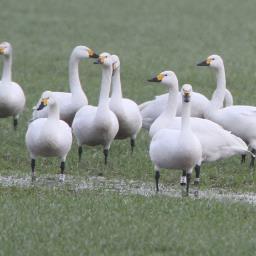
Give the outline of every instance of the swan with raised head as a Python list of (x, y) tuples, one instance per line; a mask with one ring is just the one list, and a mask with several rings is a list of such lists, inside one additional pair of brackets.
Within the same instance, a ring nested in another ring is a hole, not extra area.
[(120, 61), (118, 55), (112, 55), (113, 63), (112, 87), (112, 92), (109, 104), (110, 108), (115, 114), (118, 120), (119, 124), (119, 129), (115, 139), (123, 139), (130, 138), (131, 150), (133, 151), (135, 145), (135, 141), (136, 137), (140, 130), (142, 126), (142, 119), (140, 111), (137, 104), (133, 101), (122, 96), (122, 91), (120, 75)]
[[(200, 160), (197, 164), (195, 169), (196, 175), (195, 184), (199, 187), (200, 171), (200, 167), (202, 162), (210, 162), (230, 157), (237, 154), (241, 155), (248, 153), (248, 148), (246, 144), (243, 140), (227, 131), (217, 124), (209, 120), (193, 117), (191, 117), (190, 120), (191, 124), (191, 128), (194, 133), (198, 138), (202, 146), (202, 155)], [(168, 87), (169, 93), (168, 103), (166, 107), (162, 113), (154, 122), (151, 126), (149, 133), (152, 138), (159, 130), (166, 128), (171, 129), (180, 129), (181, 125), (181, 118), (176, 116), (177, 104), (179, 95), (178, 80), (175, 73), (172, 71), (165, 71), (148, 81), (153, 82), (157, 82), (164, 85)]]
[[(139, 108), (141, 112), (142, 118), (142, 127), (145, 129), (149, 130), (152, 124), (158, 116), (162, 113), (165, 108), (167, 104), (168, 98), (168, 94), (163, 94), (159, 96), (156, 96), (154, 100), (148, 101), (143, 103), (139, 105)], [(193, 101), (191, 104), (191, 116), (196, 117), (203, 118), (204, 116), (204, 111), (207, 106), (209, 102), (209, 100), (203, 95), (199, 93), (195, 92), (193, 92)], [(225, 100), (224, 104), (226, 105), (224, 106), (229, 106), (233, 104), (233, 99), (232, 95), (230, 91), (226, 89)], [(180, 91), (178, 99), (177, 116), (181, 115), (182, 94)]]
[(188, 84), (184, 84), (182, 88), (182, 93), (183, 97), (182, 102), (182, 115), (181, 128), (176, 130), (172, 129), (161, 129), (154, 135), (150, 144), (150, 157), (154, 165), (155, 172), (156, 190), (159, 191), (159, 186), (158, 186), (160, 175), (160, 168), (171, 169), (179, 169), (183, 171), (181, 179), (181, 184), (183, 188), (186, 185), (186, 192), (188, 196), (189, 190), (189, 185), (192, 171), (195, 165), (200, 161), (202, 153), (201, 145), (199, 140), (192, 130), (190, 124), (191, 97), (193, 101), (192, 87)]
[(31, 161), (32, 176), (32, 180), (35, 180), (35, 166), (36, 158), (40, 156), (45, 157), (59, 157), (61, 160), (60, 168), (61, 172), (59, 177), (60, 181), (64, 181), (65, 177), (64, 173), (65, 167), (65, 163), (67, 155), (71, 148), (72, 142), (72, 133), (71, 129), (66, 122), (60, 120), (59, 109), (57, 101), (55, 99), (55, 94), (49, 91), (47, 91), (39, 106), (38, 105), (38, 110), (42, 109), (48, 106), (48, 118), (39, 118), (30, 123), (25, 137), (26, 145), (30, 155)]
[[(60, 110), (60, 119), (66, 122), (71, 125), (76, 112), (82, 107), (88, 104), (88, 101), (80, 82), (79, 75), (79, 64), (80, 60), (88, 58), (97, 58), (98, 56), (94, 51), (89, 48), (85, 46), (76, 46), (73, 50), (70, 56), (69, 63), (69, 82), (70, 92), (52, 92), (53, 95), (59, 106)], [(48, 112), (48, 107), (44, 108), (45, 109), (38, 110), (38, 106), (40, 105), (42, 98), (45, 98), (45, 94), (48, 92), (46, 91), (42, 93), (42, 94), (37, 104), (33, 109), (34, 109), (32, 116), (32, 120), (39, 118), (46, 117)]]
[[(248, 145), (251, 150), (252, 148), (252, 153), (256, 153), (256, 107), (250, 106), (237, 105), (221, 108), (224, 100), (225, 95), (226, 83), (225, 70), (223, 61), (221, 57), (217, 55), (211, 55), (205, 60), (197, 64), (199, 66), (207, 66), (214, 70), (216, 74), (217, 86), (208, 105), (205, 109), (204, 116), (208, 119), (220, 125), (245, 141)], [(253, 168), (255, 156), (253, 154), (249, 165)]]
[(78, 146), (79, 160), (81, 160), (82, 149), (82, 145), (94, 146), (99, 145), (103, 145), (103, 151), (105, 158), (105, 164), (107, 163), (107, 159), (109, 150), (112, 142), (116, 136), (118, 132), (119, 126), (117, 118), (115, 114), (110, 110), (109, 105), (109, 95), (111, 83), (112, 71), (113, 59), (109, 53), (101, 53), (98, 59), (97, 64), (102, 64), (102, 77), (100, 94), (98, 103), (97, 107), (89, 105), (83, 106), (76, 114), (72, 126), (73, 132), (77, 140)]
[(0, 83), (0, 118), (5, 118), (11, 116), (13, 117), (13, 124), (15, 130), (17, 128), (19, 115), (21, 114), (24, 109), (25, 105), (25, 96), (23, 91), (19, 84), (12, 81), (12, 47), (10, 43), (6, 42), (2, 42), (0, 45), (0, 55), (3, 55), (4, 59), (2, 77)]

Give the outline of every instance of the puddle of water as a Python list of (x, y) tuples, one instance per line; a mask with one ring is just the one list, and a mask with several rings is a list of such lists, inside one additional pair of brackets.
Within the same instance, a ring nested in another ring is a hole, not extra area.
[[(81, 177), (78, 177), (67, 175), (65, 180), (64, 185), (68, 185), (72, 189), (77, 191), (82, 190), (102, 190), (102, 189), (106, 191), (117, 192), (121, 194), (132, 194), (144, 196), (148, 197), (156, 195), (154, 183), (147, 183), (139, 181), (132, 180), (112, 179), (107, 179), (101, 176), (93, 176), (86, 179), (81, 179)], [(47, 187), (51, 188), (58, 187), (63, 187), (63, 183), (58, 181), (58, 175), (40, 175), (34, 183), (31, 182), (31, 177), (29, 176), (20, 177), (16, 176), (0, 176), (0, 186), (5, 187), (17, 187), (26, 188), (36, 186)], [(252, 204), (256, 204), (256, 193), (235, 193), (222, 189), (212, 189), (208, 190), (203, 190), (199, 192), (199, 198), (208, 199), (214, 199), (220, 201), (237, 201), (244, 202)], [(181, 191), (179, 187), (170, 187), (161, 185), (159, 195), (167, 196), (170, 197), (181, 198)], [(191, 195), (189, 196), (193, 196), (193, 189)]]

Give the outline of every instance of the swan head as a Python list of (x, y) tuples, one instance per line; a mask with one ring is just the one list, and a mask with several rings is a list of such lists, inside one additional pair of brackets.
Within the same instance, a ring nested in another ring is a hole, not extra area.
[(116, 55), (111, 55), (113, 62), (112, 66), (113, 68), (113, 74), (111, 75), (114, 75), (116, 70), (120, 69), (120, 61), (118, 56)]
[(0, 42), (0, 54), (6, 56), (10, 56), (12, 52), (12, 47), (10, 43), (6, 42), (2, 42), (1, 44)]
[(181, 93), (182, 91), (183, 101), (186, 103), (190, 102), (190, 100), (192, 92), (192, 86), (189, 84), (185, 84), (182, 86)]
[(77, 46), (73, 49), (72, 53), (75, 57), (79, 59), (92, 58), (98, 58), (99, 56), (91, 49), (85, 46)]
[(218, 69), (224, 66), (222, 58), (218, 55), (213, 54), (215, 55), (210, 55), (207, 59), (197, 64), (197, 66), (207, 66), (211, 67), (215, 69)]
[(56, 100), (55, 100), (53, 95), (51, 91), (47, 91), (45, 92), (44, 92), (41, 98), (41, 100), (40, 104), (37, 109), (37, 111), (41, 110), (47, 106), (52, 106), (56, 104)]
[(111, 54), (107, 53), (108, 52), (104, 52), (100, 54), (98, 60), (95, 62), (93, 63), (97, 64), (101, 64), (106, 67), (112, 67), (113, 63), (113, 60)]
[(174, 86), (178, 86), (178, 80), (176, 74), (172, 71), (164, 71), (160, 73), (155, 77), (152, 77), (154, 78), (148, 80), (148, 82), (156, 82), (161, 83), (169, 87), (170, 88)]

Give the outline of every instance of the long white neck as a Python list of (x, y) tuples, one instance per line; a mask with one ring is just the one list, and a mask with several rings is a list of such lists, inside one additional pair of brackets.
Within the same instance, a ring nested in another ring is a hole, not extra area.
[(81, 85), (79, 77), (79, 66), (78, 68), (79, 63), (79, 59), (72, 53), (70, 57), (69, 64), (69, 80), (70, 90), (72, 94), (82, 93), (80, 92), (84, 93), (82, 88)]
[(212, 96), (211, 103), (212, 110), (213, 109), (218, 109), (222, 107), (223, 105), (224, 100), (226, 91), (226, 83), (225, 70), (224, 65), (220, 67), (216, 70), (217, 87)]
[(102, 74), (101, 87), (99, 99), (98, 106), (99, 109), (104, 109), (108, 108), (109, 104), (109, 96), (111, 81), (112, 71), (112, 67), (110, 66), (103, 66), (102, 69)]
[(3, 70), (2, 75), (2, 83), (7, 83), (11, 82), (12, 78), (12, 74), (11, 70), (12, 64), (12, 56), (11, 54), (7, 56), (4, 56)]
[(118, 67), (115, 71), (113, 76), (112, 77), (112, 91), (111, 98), (117, 100), (123, 99), (122, 98), (122, 90), (121, 86), (120, 71), (120, 67)]
[(58, 106), (56, 103), (52, 103), (54, 104), (49, 104), (48, 109), (48, 121), (55, 121), (60, 119), (59, 107)]
[(170, 85), (169, 89), (169, 93), (167, 105), (163, 112), (163, 115), (166, 115), (171, 118), (176, 116), (178, 100), (178, 92), (179, 94), (178, 85), (178, 80), (177, 80), (171, 85)]
[(183, 98), (182, 105), (182, 116), (181, 127), (181, 131), (185, 131), (190, 130), (190, 124), (191, 108), (191, 104), (190, 100), (189, 102), (184, 102), (184, 100)]

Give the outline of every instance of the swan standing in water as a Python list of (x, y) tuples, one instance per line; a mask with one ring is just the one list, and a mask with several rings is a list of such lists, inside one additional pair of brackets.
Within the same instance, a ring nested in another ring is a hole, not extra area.
[(135, 145), (135, 141), (136, 137), (140, 130), (142, 126), (142, 118), (137, 104), (133, 101), (129, 99), (122, 97), (122, 92), (120, 76), (120, 61), (117, 55), (112, 55), (113, 63), (112, 87), (112, 92), (109, 104), (110, 108), (115, 114), (118, 120), (119, 124), (119, 129), (115, 139), (123, 139), (130, 138), (131, 148), (132, 152)]
[(30, 123), (27, 131), (25, 141), (26, 141), (26, 145), (30, 154), (31, 162), (32, 176), (32, 180), (35, 180), (35, 161), (38, 156), (47, 157), (59, 157), (61, 160), (61, 164), (60, 166), (61, 172), (59, 177), (60, 181), (64, 181), (65, 177), (64, 173), (65, 167), (65, 162), (67, 155), (71, 148), (72, 142), (72, 133), (71, 129), (66, 122), (60, 120), (59, 109), (58, 104), (54, 97), (54, 93), (49, 92), (45, 93), (46, 98), (43, 98), (38, 108), (38, 110), (42, 109), (48, 106), (48, 118), (39, 118)]
[(6, 42), (2, 42), (0, 45), (0, 54), (4, 57), (2, 77), (0, 83), (0, 118), (3, 118), (11, 116), (13, 117), (13, 125), (15, 130), (18, 124), (18, 120), (19, 116), (23, 110), (25, 105), (25, 96), (23, 91), (21, 87), (16, 83), (12, 81), (12, 47), (10, 43)]
[(110, 146), (112, 142), (116, 136), (118, 132), (119, 126), (117, 118), (114, 113), (110, 110), (109, 105), (109, 95), (111, 83), (112, 71), (113, 59), (109, 53), (103, 53), (99, 56), (97, 64), (102, 64), (102, 75), (101, 88), (99, 100), (97, 107), (89, 105), (83, 106), (76, 114), (72, 126), (73, 132), (77, 140), (78, 146), (79, 160), (81, 159), (82, 149), (82, 145), (96, 146), (97, 145), (103, 145), (103, 151), (105, 158), (105, 164), (107, 164), (107, 159)]
[[(88, 104), (87, 98), (82, 88), (79, 77), (79, 64), (80, 60), (88, 58), (98, 58), (98, 55), (94, 53), (94, 51), (89, 48), (85, 46), (76, 46), (73, 50), (70, 56), (69, 63), (69, 80), (70, 92), (52, 92), (54, 97), (57, 102), (60, 109), (60, 119), (66, 122), (71, 125), (76, 112), (82, 107)], [(44, 99), (47, 92), (43, 92), (37, 104), (33, 109), (34, 109), (32, 116), (32, 120), (43, 117), (47, 117), (48, 109), (47, 107), (41, 110), (38, 110), (38, 106), (40, 105), (42, 97)]]
[(183, 94), (182, 107), (181, 128), (176, 130), (172, 129), (161, 129), (154, 135), (150, 144), (150, 158), (154, 164), (155, 172), (156, 190), (159, 191), (159, 187), (158, 184), (160, 176), (160, 168), (173, 169), (179, 169), (183, 171), (181, 179), (181, 184), (183, 188), (186, 185), (186, 192), (188, 196), (189, 190), (189, 185), (192, 171), (195, 165), (200, 161), (202, 154), (202, 150), (200, 142), (194, 133), (191, 129), (190, 122), (191, 100), (192, 92), (192, 88), (190, 84), (185, 84), (182, 88), (182, 96)]
[[(243, 140), (227, 131), (217, 124), (209, 120), (193, 117), (190, 118), (191, 126), (192, 130), (199, 140), (202, 146), (202, 155), (200, 160), (197, 164), (195, 168), (196, 174), (195, 184), (199, 187), (200, 171), (200, 167), (202, 162), (210, 162), (230, 157), (234, 155), (239, 154), (239, 155), (248, 153), (248, 148), (246, 144)], [(149, 133), (152, 138), (159, 130), (166, 128), (171, 129), (180, 129), (181, 125), (181, 118), (176, 116), (177, 104), (179, 95), (178, 80), (174, 72), (170, 71), (164, 71), (154, 78), (148, 81), (153, 82), (157, 82), (163, 84), (168, 87), (169, 91), (169, 95), (168, 102), (166, 107), (162, 113), (154, 122), (151, 126)]]
[[(224, 99), (225, 95), (226, 83), (225, 70), (223, 61), (221, 57), (217, 55), (211, 55), (205, 60), (197, 64), (199, 66), (208, 66), (214, 70), (216, 74), (217, 83), (217, 87), (212, 96), (212, 98), (207, 107), (204, 114), (205, 118), (213, 121), (219, 124), (223, 127), (244, 140), (252, 150), (252, 154), (256, 152), (256, 107), (239, 105), (231, 106), (221, 109)], [(254, 160), (256, 156), (252, 155), (250, 164), (250, 168), (254, 166)]]

